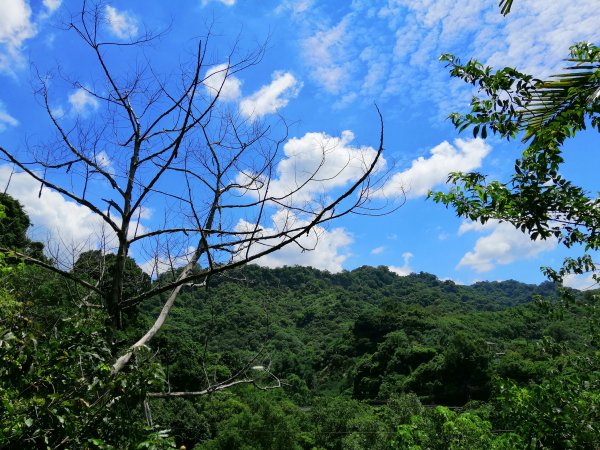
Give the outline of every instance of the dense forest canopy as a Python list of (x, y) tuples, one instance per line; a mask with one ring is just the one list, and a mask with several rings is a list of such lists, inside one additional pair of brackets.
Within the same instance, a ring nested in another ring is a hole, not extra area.
[[(555, 284), (528, 285), (514, 281), (478, 283), (467, 287), (423, 273), (401, 277), (384, 267), (363, 267), (336, 275), (304, 267), (273, 269), (248, 266), (213, 279), (208, 290), (185, 288), (170, 317), (154, 341), (151, 353), (137, 354), (135, 368), (110, 380), (110, 362), (115, 345), (105, 326), (106, 315), (79, 309), (72, 282), (25, 264), (20, 270), (4, 271), (3, 284), (13, 288), (2, 299), (3, 403), (10, 406), (2, 421), (5, 443), (49, 442), (49, 446), (80, 445), (123, 448), (142, 442), (153, 449), (173, 443), (193, 448), (409, 448), (412, 444), (437, 448), (526, 448), (529, 444), (560, 449), (566, 441), (576, 448), (594, 448), (597, 442), (599, 368), (597, 341), (597, 313), (590, 309), (595, 293), (562, 292)], [(129, 317), (122, 338), (151, 322), (162, 302), (159, 297)], [(231, 379), (249, 382), (207, 395), (192, 395)], [(566, 293), (572, 297), (570, 303), (559, 303)]]

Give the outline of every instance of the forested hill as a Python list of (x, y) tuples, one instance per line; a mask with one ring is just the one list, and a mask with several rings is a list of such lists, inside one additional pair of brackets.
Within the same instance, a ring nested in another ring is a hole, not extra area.
[[(359, 448), (389, 448), (390, 438), (401, 423), (409, 424), (411, 415), (426, 422), (406, 426), (416, 436), (437, 420), (451, 420), (422, 412), (421, 403), (469, 408), (498, 427), (515, 427), (512, 400), (524, 394), (518, 386), (531, 386), (551, 380), (563, 387), (562, 374), (569, 366), (583, 376), (578, 357), (594, 349), (585, 310), (576, 301), (556, 314), (549, 313), (548, 306), (561, 297), (553, 284), (530, 285), (513, 281), (477, 283), (471, 286), (462, 286), (426, 273), (398, 276), (385, 267), (364, 267), (336, 274), (303, 267), (263, 268), (251, 265), (211, 280), (207, 288), (186, 288), (153, 345), (166, 373), (170, 391), (189, 391), (208, 386), (207, 380), (225, 380), (246, 365), (265, 367), (285, 384), (269, 394), (254, 390), (234, 390), (211, 399), (153, 402), (156, 418), (172, 427), (180, 442), (199, 444), (198, 448), (235, 448), (248, 442), (248, 435), (237, 433), (238, 428), (258, 430), (253, 446), (259, 448)], [(286, 444), (273, 444), (272, 420), (282, 427), (294, 422), (298, 427), (313, 430), (309, 441), (302, 444), (302, 432), (286, 436)], [(230, 416), (206, 418), (211, 408), (236, 399), (251, 410), (229, 412)], [(526, 416), (555, 407), (553, 399), (541, 396), (521, 405)], [(486, 448), (494, 439), (489, 430), (474, 428), (474, 439), (484, 439), (471, 448)], [(150, 322), (157, 315), (161, 302), (157, 300), (153, 308), (148, 304), (139, 317)], [(346, 447), (351, 436), (365, 440), (360, 446)], [(210, 427), (199, 433), (197, 422), (208, 421)], [(178, 416), (182, 407), (191, 415), (183, 421)], [(436, 431), (430, 429), (423, 439), (436, 439)], [(575, 299), (590, 296), (571, 291)], [(501, 393), (506, 397), (499, 405), (495, 399)], [(515, 391), (505, 391), (513, 382)], [(489, 407), (508, 414), (506, 418)], [(574, 420), (587, 420), (573, 414)]]
[(435, 275), (423, 272), (400, 276), (391, 271), (385, 266), (374, 267), (363, 266), (354, 270), (334, 274), (307, 267), (296, 266), (271, 269), (250, 265), (237, 271), (211, 280), (211, 286), (231, 283), (257, 289), (267, 289), (271, 291), (296, 291), (302, 295), (310, 293), (343, 293), (350, 298), (375, 304), (392, 299), (407, 304), (426, 306), (439, 306), (446, 304), (469, 310), (497, 310), (531, 302), (536, 296), (541, 295), (549, 298), (557, 295), (553, 283), (545, 282), (540, 285), (525, 284), (512, 280), (497, 282), (482, 281), (469, 286), (459, 285), (450, 280), (440, 280)]
[[(249, 266), (210, 281), (208, 288), (186, 288), (179, 299), (171, 317), (158, 337), (158, 348), (167, 349), (158, 354), (169, 360), (178, 358), (170, 353), (191, 352), (184, 360), (202, 360), (206, 351), (220, 355), (224, 352), (240, 364), (254, 352), (261, 351), (261, 356), (276, 365), (282, 375), (298, 374), (313, 388), (339, 382), (354, 358), (367, 351), (372, 351), (392, 333), (400, 331), (414, 341), (435, 348), (442, 348), (451, 336), (462, 330), (478, 339), (539, 338), (546, 332), (548, 318), (532, 301), (537, 298), (552, 300), (557, 298), (557, 291), (551, 283), (528, 285), (514, 281), (478, 283), (472, 286), (462, 286), (426, 273), (398, 276), (385, 267), (362, 267), (352, 271), (334, 274), (305, 267), (287, 267), (276, 269)], [(156, 316), (162, 302), (157, 299), (154, 307), (147, 304), (141, 316), (150, 323)], [(323, 369), (329, 372), (319, 378), (314, 375)], [(191, 387), (197, 380), (189, 379), (185, 387)], [(330, 358), (340, 360), (340, 364), (331, 364)]]
[[(0, 298), (4, 313), (5, 342), (14, 342), (13, 336), (23, 336), (17, 345), (3, 346), (1, 398), (17, 406), (2, 417), (2, 427), (19, 426), (7, 442), (20, 442), (37, 430), (53, 429), (64, 422), (67, 437), (79, 433), (91, 448), (136, 448), (129, 444), (146, 439), (140, 448), (171, 448), (169, 442), (190, 449), (356, 450), (425, 448), (488, 449), (520, 450), (535, 440), (553, 448), (597, 448), (600, 417), (600, 364), (597, 334), (599, 320), (593, 293), (572, 292), (569, 303), (553, 284), (528, 285), (512, 281), (479, 283), (466, 287), (423, 273), (400, 277), (383, 267), (363, 267), (338, 275), (298, 266), (271, 270), (250, 265), (209, 280), (207, 287), (184, 287), (168, 319), (147, 348), (135, 355), (135, 368), (103, 385), (99, 376), (108, 373), (115, 356), (154, 322), (165, 300), (154, 297), (126, 315), (125, 330), (106, 330), (107, 317), (94, 309), (80, 309), (72, 300), (73, 287), (54, 275), (27, 265), (3, 274), (19, 300)], [(157, 280), (139, 279), (139, 268), (130, 267), (127, 288), (134, 291), (140, 283), (166, 283), (174, 274), (164, 274)], [(112, 389), (121, 403), (110, 407)], [(95, 259), (92, 252), (74, 270)], [(39, 409), (47, 397), (51, 407)]]

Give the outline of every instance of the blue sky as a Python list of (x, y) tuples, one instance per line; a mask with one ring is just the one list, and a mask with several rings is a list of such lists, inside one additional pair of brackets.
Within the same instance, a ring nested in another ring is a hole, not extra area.
[[(307, 0), (183, 0), (178, 3), (149, 0), (105, 2), (101, 7), (106, 19), (103, 32), (116, 42), (138, 37), (146, 31), (169, 30), (134, 58), (127, 54), (114, 62), (119, 69), (133, 66), (148, 57), (157, 70), (171, 78), (193, 50), (198, 38), (211, 29), (209, 60), (205, 74), (216, 73), (235, 44), (239, 55), (267, 43), (261, 63), (236, 74), (227, 81), (218, 101), (247, 118), (271, 120), (280, 114), (291, 127), (274, 188), (285, 189), (292, 165), (311, 163), (315, 142), (327, 142), (343, 153), (368, 152), (378, 145), (379, 123), (373, 104), (377, 102), (385, 121), (385, 163), (390, 176), (382, 190), (386, 197), (405, 204), (395, 212), (382, 217), (347, 216), (321, 230), (319, 245), (310, 253), (291, 246), (260, 261), (269, 266), (301, 264), (334, 271), (367, 265), (386, 265), (399, 274), (424, 271), (462, 283), (484, 280), (516, 279), (527, 282), (543, 282), (539, 266), (559, 265), (566, 251), (552, 241), (533, 242), (508, 225), (491, 222), (483, 226), (457, 218), (453, 212), (424, 199), (429, 189), (443, 189), (448, 172), (478, 170), (495, 177), (507, 177), (522, 147), (518, 142), (505, 143), (491, 137), (486, 141), (470, 139), (468, 134), (458, 135), (446, 118), (451, 111), (466, 110), (472, 91), (470, 87), (451, 79), (438, 58), (444, 51), (496, 66), (512, 65), (541, 77), (559, 70), (572, 42), (596, 38), (600, 13), (594, 0), (516, 0), (513, 14), (502, 18), (494, 1), (468, 0), (377, 0), (329, 1)], [(76, 11), (81, 2), (68, 0), (3, 0), (0, 4), (0, 146), (24, 157), (52, 134), (49, 119), (34, 91), (36, 73), (61, 73), (85, 87), (95, 86), (98, 76), (92, 59), (73, 33), (63, 31), (71, 12)], [(0, 185), (24, 204), (35, 226), (32, 236), (49, 243), (49, 250), (64, 254), (64, 248), (76, 251), (99, 246), (100, 225), (87, 211), (48, 189), (38, 198), (39, 185), (24, 174), (12, 173), (12, 167), (0, 160)], [(53, 110), (59, 117), (92, 121), (99, 116), (97, 101), (73, 84), (51, 82)], [(583, 135), (567, 145), (565, 174), (596, 192), (596, 165), (591, 163), (586, 149), (599, 145), (596, 135)], [(157, 227), (160, 205), (148, 205), (140, 215), (145, 228)], [(323, 195), (334, 194), (339, 187), (330, 183), (320, 187)], [(98, 155), (107, 168), (115, 163), (109, 153)], [(587, 279), (570, 279), (572, 286), (586, 287)], [(140, 250), (133, 254), (141, 265), (148, 263)], [(215, 86), (205, 82), (208, 95)], [(276, 211), (269, 225), (277, 225)]]

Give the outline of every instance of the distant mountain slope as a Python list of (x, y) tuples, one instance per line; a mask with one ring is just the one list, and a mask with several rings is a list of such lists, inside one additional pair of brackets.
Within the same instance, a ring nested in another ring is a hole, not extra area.
[[(334, 274), (305, 267), (287, 267), (276, 269), (248, 266), (227, 275), (211, 279), (207, 289), (185, 289), (175, 306), (169, 319), (154, 343), (163, 362), (171, 364), (171, 380), (183, 388), (202, 384), (204, 375), (198, 361), (208, 362), (224, 374), (258, 354), (262, 362), (273, 364), (282, 376), (297, 375), (313, 388), (333, 386), (337, 390), (344, 383), (348, 383), (347, 372), (353, 370), (354, 360), (377, 351), (390, 334), (401, 332), (405, 344), (412, 342), (423, 347), (414, 361), (428, 362), (429, 358), (443, 351), (450, 337), (459, 332), (468, 332), (482, 341), (539, 338), (546, 324), (543, 314), (530, 304), (534, 296), (542, 294), (551, 299), (557, 295), (555, 287), (548, 283), (537, 286), (512, 281), (498, 282), (481, 282), (471, 286), (458, 285), (451, 281), (442, 281), (432, 274), (422, 273), (401, 277), (384, 267), (361, 267), (351, 271)], [(142, 317), (149, 321), (157, 314), (160, 302), (152, 308), (146, 307)]]

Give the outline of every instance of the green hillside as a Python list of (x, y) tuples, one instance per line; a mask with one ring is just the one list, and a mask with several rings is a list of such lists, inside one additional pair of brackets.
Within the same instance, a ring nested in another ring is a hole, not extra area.
[[(81, 307), (81, 290), (64, 278), (23, 263), (16, 266), (9, 260), (2, 265), (1, 379), (0, 396), (6, 412), (0, 415), (1, 442), (14, 446), (40, 445), (51, 436), (57, 447), (134, 448), (168, 448), (172, 445), (201, 449), (405, 449), (566, 448), (597, 448), (600, 416), (600, 360), (597, 344), (598, 317), (595, 292), (564, 291), (549, 283), (537, 286), (508, 281), (463, 286), (423, 273), (401, 277), (380, 266), (333, 274), (303, 267), (272, 269), (248, 266), (211, 278), (205, 287), (184, 287), (169, 317), (151, 345), (137, 352), (131, 369), (110, 376), (115, 356), (154, 321), (165, 299), (157, 297), (128, 312), (123, 330), (112, 330), (103, 311)], [(127, 289), (135, 290), (140, 282), (149, 283), (136, 266), (130, 266)], [(74, 265), (74, 272), (95, 257), (90, 252)], [(174, 274), (163, 274), (152, 285), (167, 284)], [(93, 282), (95, 271), (82, 272)]]
[[(593, 295), (571, 292), (572, 300), (566, 304), (557, 300), (565, 297), (550, 282), (537, 286), (512, 281), (479, 283), (465, 287), (424, 273), (400, 277), (383, 267), (364, 267), (337, 275), (303, 267), (272, 269), (250, 266), (211, 281), (208, 289), (187, 290), (154, 343), (171, 391), (199, 390), (250, 365), (266, 367), (284, 383), (280, 389), (269, 391), (246, 387), (215, 394), (211, 398), (154, 400), (155, 420), (163, 420), (186, 445), (201, 448), (232, 448), (231, 434), (244, 423), (257, 437), (279, 433), (263, 415), (276, 414), (286, 427), (298, 427), (286, 437), (286, 444), (258, 441), (256, 448), (304, 448), (379, 448), (404, 448), (396, 436), (400, 425), (408, 442), (439, 421), (469, 420), (483, 432), (486, 426), (515, 432), (489, 434), (490, 442), (503, 436), (520, 444), (501, 448), (522, 448), (529, 437), (518, 430), (520, 426), (535, 426), (516, 421), (515, 396), (527, 395), (531, 404), (520, 404), (528, 420), (548, 421), (548, 426), (562, 420), (556, 408), (563, 408), (584, 394), (573, 377), (587, 377), (584, 385), (597, 388), (597, 355), (590, 328), (589, 312), (584, 305)], [(554, 389), (558, 386), (573, 396), (562, 407), (543, 398), (531, 397), (536, 389)], [(227, 405), (235, 401), (241, 410), (220, 419), (205, 417), (215, 402)], [(592, 407), (592, 417), (570, 411), (566, 428), (582, 420), (591, 423), (599, 412)], [(174, 409), (186, 407), (193, 411), (194, 419), (174, 421)], [(542, 406), (558, 416), (531, 417)], [(141, 315), (149, 322), (159, 310), (145, 309)], [(199, 423), (211, 424), (204, 434), (195, 434)], [(319, 432), (331, 420), (336, 423), (327, 425), (337, 432)], [(448, 406), (453, 410), (440, 410), (431, 405)], [(274, 380), (266, 376), (262, 385), (267, 386)], [(438, 414), (462, 414), (453, 419)], [(247, 438), (237, 434), (238, 445)], [(578, 434), (576, 429), (559, 431)], [(348, 439), (359, 440), (349, 447)]]

